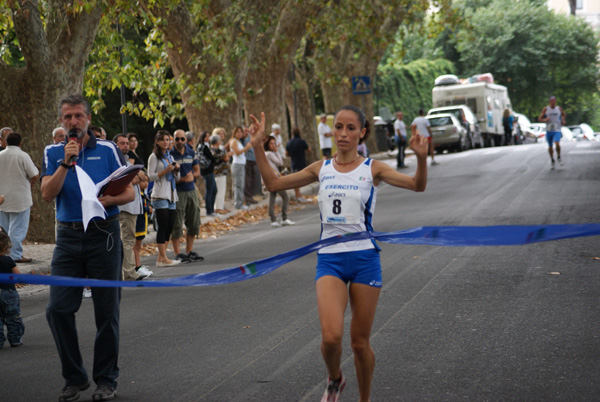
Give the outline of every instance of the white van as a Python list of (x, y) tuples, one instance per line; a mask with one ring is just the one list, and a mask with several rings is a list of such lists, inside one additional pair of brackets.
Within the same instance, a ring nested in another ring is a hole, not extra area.
[(438, 86), (434, 87), (432, 92), (433, 108), (455, 105), (466, 105), (470, 107), (480, 123), (481, 133), (486, 145), (490, 146), (501, 145), (504, 133), (502, 122), (502, 114), (505, 109), (511, 109), (511, 103), (505, 86), (495, 84), (486, 82), (477, 82), (473, 83)]

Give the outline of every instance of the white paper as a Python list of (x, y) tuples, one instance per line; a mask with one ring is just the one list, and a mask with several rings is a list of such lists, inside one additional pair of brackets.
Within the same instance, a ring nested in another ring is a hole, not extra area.
[(81, 204), (82, 210), (82, 219), (85, 233), (90, 220), (95, 217), (99, 217), (105, 220), (106, 214), (106, 210), (97, 198), (97, 194), (96, 185), (86, 172), (78, 166), (75, 166), (78, 181), (82, 196), (82, 200)]

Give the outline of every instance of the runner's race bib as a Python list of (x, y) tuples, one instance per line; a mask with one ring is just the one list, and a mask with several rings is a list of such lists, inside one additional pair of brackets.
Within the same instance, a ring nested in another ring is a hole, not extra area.
[(318, 197), (322, 220), (322, 223), (337, 224), (356, 224), (360, 223), (361, 205), (361, 192), (357, 189), (324, 189), (319, 192)]

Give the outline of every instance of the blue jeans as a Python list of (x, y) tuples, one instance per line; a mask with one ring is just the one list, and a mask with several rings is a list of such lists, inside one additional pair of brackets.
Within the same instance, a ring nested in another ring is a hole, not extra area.
[(217, 191), (217, 187), (214, 174), (210, 173), (203, 176), (205, 183), (206, 190), (205, 195), (205, 203), (206, 211), (207, 215), (214, 213), (214, 207)]
[(7, 329), (7, 333), (6, 337), (11, 345), (17, 345), (21, 343), (24, 332), (24, 326), (20, 310), (20, 299), (18, 293), (15, 289), (2, 289), (0, 292), (0, 319), (2, 327), (0, 329), (0, 348), (2, 348), (5, 340), (3, 325), (6, 325)]
[(396, 136), (396, 142), (398, 150), (397, 159), (397, 168), (403, 167), (405, 166), (404, 162), (405, 156), (406, 138), (405, 138), (401, 136)]
[[(86, 232), (79, 228), (58, 226), (56, 245), (51, 264), (51, 274), (70, 277), (113, 280), (121, 280), (122, 248), (121, 244), (119, 219), (107, 221), (94, 221), (90, 223)], [(89, 380), (84, 367), (78, 341), (75, 316), (82, 302), (82, 287), (50, 286), (50, 299), (46, 313), (47, 319), (57, 347), (62, 366), (62, 374), (66, 382), (65, 386), (81, 385)], [(119, 370), (117, 365), (119, 346), (119, 306), (121, 295), (121, 288), (93, 287), (92, 291), (96, 328), (97, 329), (94, 348), (93, 379), (96, 384), (105, 384), (116, 387)]]
[(26, 236), (28, 230), (30, 214), (30, 208), (28, 208), (24, 211), (20, 212), (4, 212), (0, 211), (0, 226), (3, 227), (8, 234), (10, 238), (12, 245), (10, 256), (15, 261), (23, 258), (23, 252), (22, 243)]

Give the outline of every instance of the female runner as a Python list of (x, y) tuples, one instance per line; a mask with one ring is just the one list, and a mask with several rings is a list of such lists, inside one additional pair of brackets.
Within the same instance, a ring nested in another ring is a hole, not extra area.
[[(334, 116), (333, 137), (337, 147), (337, 153), (333, 159), (318, 161), (298, 172), (279, 178), (270, 167), (263, 148), (265, 133), (265, 115), (261, 112), (261, 121), (253, 116), (251, 139), (255, 152), (257, 163), (267, 189), (272, 192), (304, 186), (316, 181), (320, 181), (319, 204), (322, 220), (322, 239), (348, 233), (373, 230), (371, 225), (376, 199), (376, 190), (381, 181), (393, 186), (421, 192), (425, 190), (427, 178), (427, 161), (428, 139), (417, 134), (412, 136), (409, 143), (417, 158), (417, 170), (413, 177), (398, 172), (383, 162), (359, 156), (357, 146), (368, 137), (369, 129), (365, 115), (359, 108), (349, 105), (341, 108)], [(322, 334), (321, 351), (330, 378), (321, 402), (338, 401), (345, 385), (345, 379), (341, 371), (342, 338), (344, 327), (344, 313), (349, 299), (352, 312), (350, 334), (359, 391), (360, 401), (369, 401), (375, 360), (369, 340), (381, 286), (381, 268), (378, 248), (372, 240), (368, 239), (335, 244), (319, 250), (316, 272), (316, 286), (317, 302)]]

